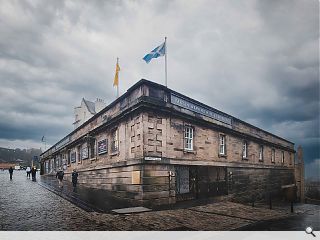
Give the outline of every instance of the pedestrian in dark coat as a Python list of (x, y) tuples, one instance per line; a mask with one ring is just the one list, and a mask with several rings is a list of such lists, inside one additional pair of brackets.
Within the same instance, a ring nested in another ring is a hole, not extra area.
[(59, 188), (63, 188), (63, 181), (64, 173), (62, 169), (60, 168), (58, 172), (56, 174), (56, 178), (58, 178), (59, 182)]
[(36, 169), (34, 166), (31, 170), (32, 181), (36, 181)]
[(10, 180), (12, 180), (13, 170), (13, 168), (11, 167), (9, 168)]
[(73, 187), (76, 188), (78, 175), (80, 175), (76, 172), (75, 168), (72, 173), (72, 179)]

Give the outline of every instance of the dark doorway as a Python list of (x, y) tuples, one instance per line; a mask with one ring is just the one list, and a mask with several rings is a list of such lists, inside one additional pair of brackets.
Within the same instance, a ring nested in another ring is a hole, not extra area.
[(227, 193), (227, 171), (226, 167), (192, 166), (176, 166), (176, 195), (177, 201), (192, 199), (205, 198), (226, 195)]

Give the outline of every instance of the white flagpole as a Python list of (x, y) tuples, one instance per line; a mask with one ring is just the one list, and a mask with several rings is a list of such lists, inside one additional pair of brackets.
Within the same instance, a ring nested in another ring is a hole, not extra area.
[(165, 37), (165, 85), (167, 88), (167, 37)]

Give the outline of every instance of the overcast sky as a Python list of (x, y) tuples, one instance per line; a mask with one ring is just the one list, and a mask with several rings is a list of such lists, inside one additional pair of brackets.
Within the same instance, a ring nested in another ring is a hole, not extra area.
[(187, 1), (183, 0), (133, 1), (18, 1), (0, 0), (0, 146), (13, 148), (42, 147), (41, 138), (45, 134), (48, 145), (52, 145), (73, 130), (72, 124), (74, 120), (73, 109), (80, 104), (82, 97), (92, 101), (100, 97), (108, 104), (115, 99), (116, 91), (112, 86), (115, 69), (116, 58), (120, 57), (120, 93), (124, 93), (129, 87), (142, 78), (164, 84), (164, 58), (153, 59), (148, 65), (142, 60), (143, 56), (162, 43), (167, 35), (168, 46), (168, 87), (289, 140), (303, 147), (309, 175), (315, 175), (320, 166), (319, 145), (319, 5), (318, 0), (258, 1), (253, 0), (239, 1)]

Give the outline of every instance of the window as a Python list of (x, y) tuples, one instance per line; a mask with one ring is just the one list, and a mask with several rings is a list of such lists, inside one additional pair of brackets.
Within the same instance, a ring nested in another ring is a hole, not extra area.
[(77, 148), (77, 158), (79, 163), (81, 163), (81, 149), (79, 145)]
[(243, 149), (242, 154), (243, 152), (242, 156), (244, 160), (245, 159), (247, 158), (247, 142), (245, 141), (243, 141)]
[(272, 149), (271, 154), (271, 162), (274, 163), (275, 163), (275, 149)]
[(184, 135), (184, 148), (185, 150), (189, 150), (192, 151), (193, 149), (193, 128), (190, 126), (185, 126)]
[(97, 140), (93, 139), (92, 140), (90, 144), (90, 158), (94, 158), (95, 156), (96, 141)]
[(259, 161), (263, 161), (263, 145), (260, 145), (259, 150)]
[(219, 153), (220, 155), (224, 155), (226, 154), (225, 139), (225, 135), (220, 134), (219, 137)]
[(88, 159), (89, 155), (88, 157), (88, 147), (85, 147), (81, 149), (81, 158), (82, 160), (87, 159)]
[(118, 134), (118, 130), (117, 129), (113, 131), (111, 135), (111, 151), (113, 152), (117, 152), (119, 149), (118, 150), (119, 146)]
[(70, 154), (70, 159), (71, 163), (75, 163), (76, 161), (76, 151), (71, 151)]
[(289, 153), (289, 156), (290, 160), (289, 164), (292, 165), (293, 161), (292, 153)]
[(70, 154), (71, 156), (71, 152), (72, 151), (68, 150), (68, 153), (66, 157), (67, 157), (67, 164), (70, 165), (71, 163), (71, 158)]
[(98, 155), (100, 155), (108, 152), (108, 143), (107, 139), (103, 139), (103, 140), (98, 141), (97, 148), (98, 150), (97, 151)]
[(282, 151), (281, 158), (281, 163), (284, 164), (284, 157), (285, 159), (284, 151)]

